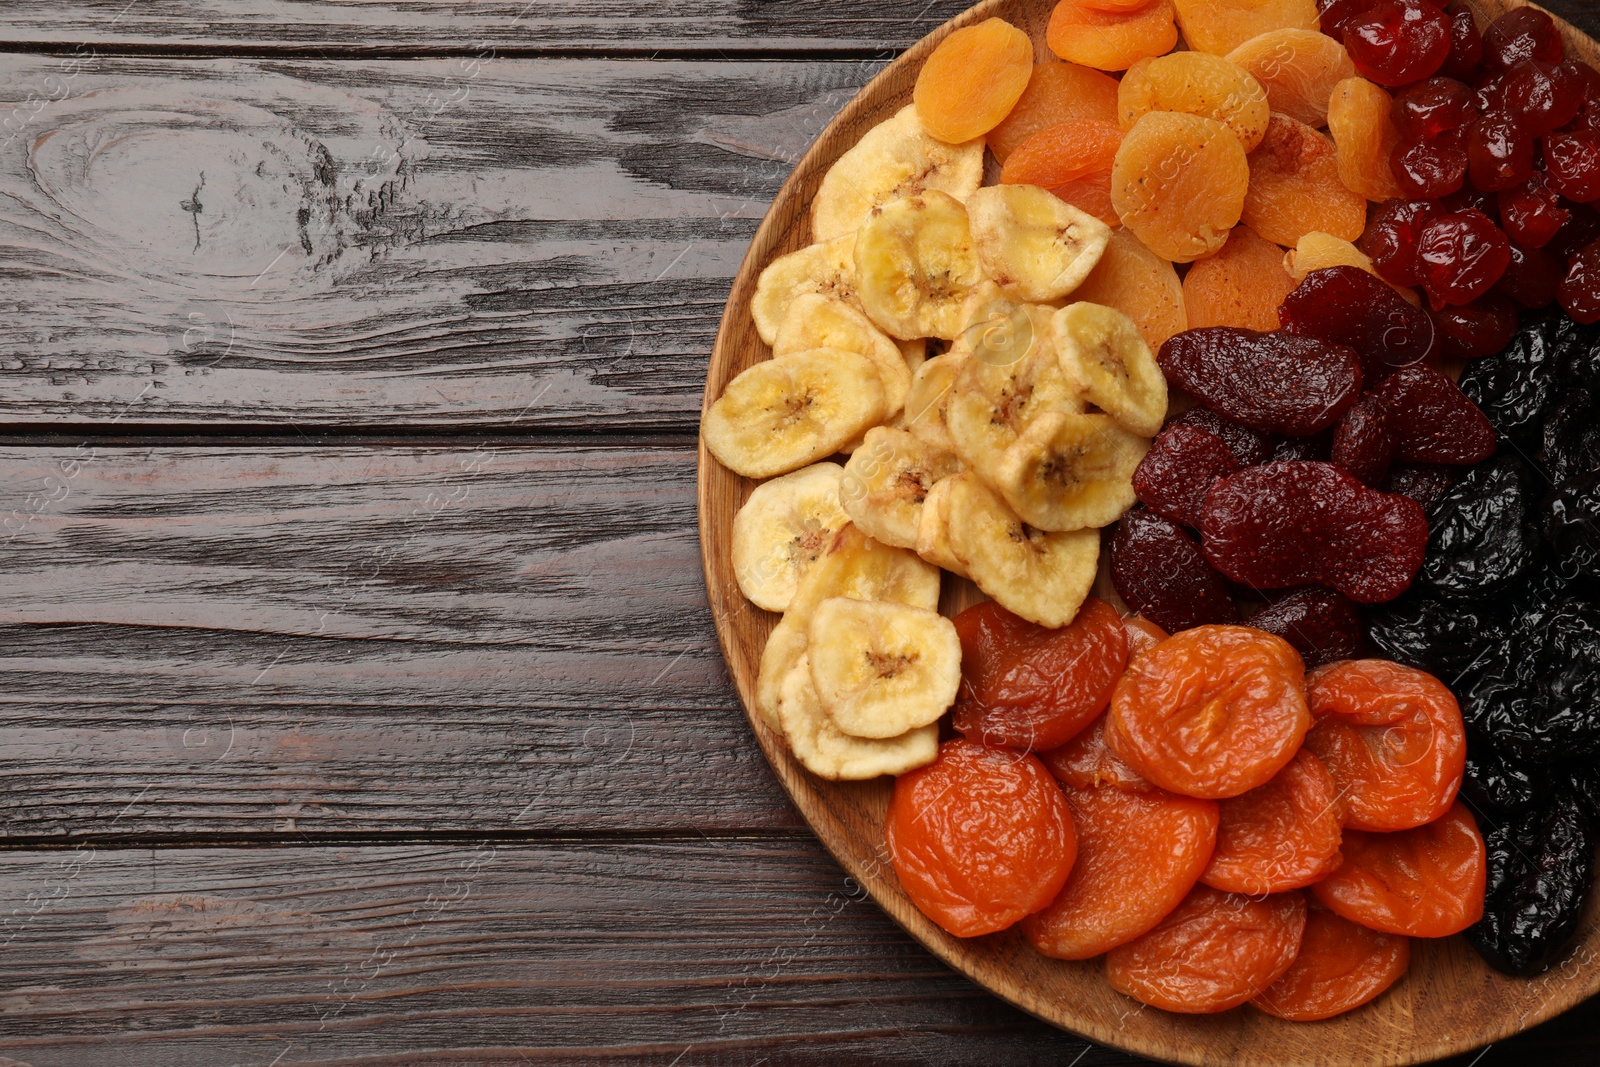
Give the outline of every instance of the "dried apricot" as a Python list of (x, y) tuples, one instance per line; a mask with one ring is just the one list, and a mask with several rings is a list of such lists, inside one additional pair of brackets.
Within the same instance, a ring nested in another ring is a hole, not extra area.
[(1482, 917), (1486, 883), (1486, 849), (1473, 817), (1459, 801), (1441, 819), (1416, 829), (1387, 833), (1346, 830), (1342, 849), (1346, 862), (1310, 890), (1319, 902), (1342, 917), (1378, 931), (1415, 937), (1444, 937), (1462, 931)]
[(1304, 669), (1300, 655), (1282, 638), (1238, 625), (1207, 625), (1177, 634), (1131, 664), (1114, 691), (1108, 723), (1108, 742), (1116, 753), (1157, 786), (1186, 795), (1216, 799), (1238, 796), (1269, 781), (1293, 758), (1312, 722), (1304, 697)]
[(954, 728), (973, 741), (1037, 751), (1056, 748), (1075, 736), (1106, 708), (1112, 691), (1127, 663), (1127, 636), (1118, 612), (1100, 599), (1089, 596), (1070, 625), (1051, 630), (1018, 617), (991, 600), (958, 614), (954, 623), (962, 645), (962, 682), (954, 708)]
[(1096, 9), (1083, 0), (1060, 0), (1054, 10), (1047, 29), (1047, 44), (1061, 59), (1106, 71), (1123, 71), (1141, 58), (1166, 54), (1176, 45), (1178, 36), (1172, 0), (1159, 0), (1128, 10), (1110, 12)]
[(1357, 660), (1333, 664), (1312, 673), (1308, 679), (1308, 702), (1317, 723), (1306, 737), (1306, 746), (1324, 761), (1345, 800), (1348, 827), (1370, 831), (1407, 830), (1438, 819), (1454, 802), (1464, 773), (1466, 745), (1462, 715), (1451, 689), (1420, 670), (1381, 660)]
[(1307, 906), (1300, 891), (1257, 898), (1226, 893), (1202, 885), (1195, 888), (1177, 909), (1146, 935), (1109, 953), (1106, 963), (1107, 979), (1113, 988), (1145, 1004), (1178, 1013), (1212, 1015), (1244, 1004), (1285, 974), (1296, 958), (1306, 923)]
[(1051, 193), (1066, 203), (1087, 213), (1113, 227), (1120, 227), (1120, 220), (1111, 198), (1111, 170), (1107, 169), (1090, 176), (1049, 188)]
[(1219, 250), (1240, 218), (1248, 197), (1252, 171), (1240, 141), (1227, 126), (1213, 119), (1177, 112), (1149, 112), (1129, 131), (1116, 155), (1112, 173), (1112, 200), (1120, 218), (1153, 252), (1172, 262), (1191, 262)]
[(1149, 792), (1157, 789), (1110, 749), (1105, 740), (1106, 718), (1103, 714), (1087, 728), (1061, 747), (1040, 754), (1041, 760), (1056, 778), (1073, 789), (1093, 789), (1105, 786), (1126, 790)]
[(1353, 241), (1362, 235), (1366, 221), (1366, 200), (1341, 181), (1335, 147), (1327, 137), (1304, 123), (1274, 113), (1262, 144), (1249, 156), (1249, 191), (1244, 203), (1242, 219), (1266, 240), (1292, 247), (1308, 232), (1319, 231)]
[(1171, 337), (1188, 329), (1182, 284), (1172, 264), (1153, 253), (1126, 228), (1114, 229), (1099, 263), (1073, 295), (1073, 299), (1101, 304), (1120, 310), (1132, 318), (1152, 351), (1157, 351)]
[(1319, 29), (1319, 15), (1316, 0), (1175, 0), (1178, 23), (1190, 48), (1224, 57), (1246, 41), (1269, 31), (1291, 28), (1313, 31)]
[(1355, 76), (1355, 67), (1343, 45), (1330, 36), (1306, 28), (1283, 28), (1252, 37), (1227, 54), (1226, 58), (1251, 74), (1263, 87), (1272, 111), (1283, 114), (1314, 127), (1327, 126), (1329, 97), (1339, 81)]
[(1047, 907), (1023, 921), (1021, 931), (1041, 954), (1062, 959), (1089, 959), (1141, 936), (1161, 922), (1189, 893), (1211, 854), (1217, 826), (1217, 804), (1154, 790), (1141, 792), (1116, 788), (1068, 789), (1066, 795), (1079, 836), (1079, 859), (1061, 892)]
[(1096, 120), (1068, 120), (1051, 126), (1031, 136), (1011, 153), (1002, 169), (1001, 180), (1002, 184), (1029, 184), (1048, 189), (1111, 169), (1125, 134), (1115, 123)]
[(1380, 201), (1403, 197), (1403, 192), (1393, 174), (1390, 161), (1401, 138), (1391, 116), (1392, 99), (1384, 89), (1360, 77), (1349, 77), (1335, 86), (1329, 99), (1327, 121), (1328, 129), (1336, 146), (1338, 171), (1343, 184), (1349, 189), (1369, 200)]
[(1141, 117), (1152, 111), (1182, 112), (1214, 119), (1231, 128), (1247, 153), (1264, 137), (1270, 113), (1265, 91), (1252, 76), (1227, 60), (1201, 52), (1177, 52), (1136, 62), (1121, 79), (1118, 95), (1118, 118), (1124, 129), (1132, 129)]
[(1007, 117), (1029, 84), (1033, 72), (1034, 50), (1029, 35), (999, 18), (990, 18), (982, 23), (957, 30), (943, 40), (925, 62), (915, 84), (913, 99), (919, 119), (930, 135), (948, 143), (961, 144), (986, 134)]
[(1406, 973), (1410, 960), (1410, 941), (1406, 937), (1374, 931), (1315, 906), (1309, 910), (1298, 956), (1287, 972), (1250, 1002), (1269, 1015), (1296, 1022), (1324, 1020), (1354, 1009), (1375, 999)]
[(1339, 849), (1342, 836), (1340, 798), (1332, 776), (1315, 756), (1302, 749), (1274, 779), (1240, 796), (1222, 801), (1216, 852), (1200, 881), (1225, 892), (1259, 895), (1301, 888), (1316, 882), (1336, 868), (1342, 859)]
[(1052, 57), (1036, 64), (1025, 90), (1007, 117), (988, 134), (987, 145), (1002, 165), (1011, 153), (1034, 134), (1063, 122), (1085, 119), (1115, 124), (1118, 82), (1103, 72), (1078, 64), (1056, 60)]
[(1239, 226), (1232, 231), (1223, 247), (1214, 255), (1195, 262), (1182, 282), (1190, 329), (1214, 326), (1231, 326), (1268, 332), (1278, 327), (1278, 307), (1295, 287), (1295, 282), (1286, 270), (1283, 250), (1244, 226)]
[(1000, 931), (1048, 904), (1058, 894), (1075, 862), (1077, 847), (1070, 809), (1058, 785), (1036, 757), (957, 740), (944, 743), (935, 762), (898, 777), (887, 814), (886, 841), (895, 870), (908, 895), (923, 913), (954, 936), (969, 937)]
[(1171, 635), (1154, 622), (1139, 615), (1129, 615), (1123, 620), (1128, 640), (1130, 661), (1164, 641)]

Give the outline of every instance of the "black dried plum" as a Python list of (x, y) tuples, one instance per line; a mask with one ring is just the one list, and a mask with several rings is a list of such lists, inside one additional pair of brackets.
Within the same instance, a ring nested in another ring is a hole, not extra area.
[(1531, 472), (1516, 458), (1503, 456), (1474, 468), (1466, 478), (1443, 496), (1429, 514), (1431, 533), (1427, 556), (1417, 584), (1439, 596), (1452, 599), (1484, 599), (1508, 590), (1537, 563), (1539, 551), (1538, 533), (1529, 521)]
[(1600, 755), (1600, 610), (1577, 599), (1553, 604), (1533, 603), (1523, 606), (1511, 621), (1510, 636), (1487, 654), (1458, 692), (1466, 721), (1515, 758), (1546, 764)]
[(1552, 564), (1567, 578), (1600, 579), (1600, 475), (1591, 475), (1565, 483), (1544, 501), (1541, 510), (1544, 535), (1552, 554)]
[(1592, 390), (1600, 390), (1600, 326), (1588, 326), (1577, 323), (1563, 316), (1557, 323), (1554, 334), (1556, 363), (1559, 376), (1566, 381), (1581, 384)]
[(1368, 620), (1368, 638), (1388, 659), (1441, 676), (1448, 683), (1485, 656), (1488, 649), (1506, 639), (1506, 609), (1502, 605), (1486, 602), (1442, 601), (1413, 590), (1398, 600), (1371, 613)]
[(1546, 420), (1543, 429), (1545, 465), (1553, 481), (1559, 484), (1573, 479), (1600, 472), (1600, 413), (1592, 393), (1585, 389), (1574, 389), (1561, 401)]
[(1473, 361), (1465, 370), (1459, 384), (1468, 397), (1482, 410), (1500, 435), (1530, 449), (1537, 446), (1544, 419), (1556, 396), (1557, 390), (1554, 344), (1559, 316), (1549, 313), (1527, 314), (1511, 343), (1501, 354)]
[(1483, 918), (1467, 930), (1468, 941), (1491, 966), (1511, 975), (1537, 974), (1558, 961), (1576, 933), (1593, 874), (1593, 831), (1576, 798), (1563, 790), (1547, 804), (1498, 825), (1485, 825), (1488, 883)]
[(1461, 790), (1462, 794), (1479, 812), (1502, 818), (1524, 812), (1543, 802), (1548, 793), (1550, 775), (1546, 769), (1526, 765), (1501, 752), (1488, 740), (1474, 731), (1468, 730), (1468, 750)]

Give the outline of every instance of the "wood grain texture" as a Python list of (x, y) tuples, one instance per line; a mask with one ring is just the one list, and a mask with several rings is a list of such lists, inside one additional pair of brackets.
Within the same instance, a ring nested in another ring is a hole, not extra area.
[(241, 424), (441, 427), (493, 423), (526, 429), (694, 431), (707, 357), (732, 275), (767, 204), (808, 144), (880, 62), (641, 62), (468, 59), (379, 62), (111, 59), (86, 54), (64, 58), (0, 55), (0, 253), (12, 326), (0, 340), (0, 423)]
[(724, 671), (705, 599), (694, 529), (694, 453), (688, 448), (486, 446), (482, 448), (194, 448), (0, 449), (0, 836), (549, 830), (680, 831), (798, 826), (751, 739)]
[[(729, 666), (761, 745), (804, 815), (840, 862), (896, 920), (950, 965), (1024, 1010), (1100, 1042), (1178, 1063), (1222, 1067), (1382, 1067), (1420, 1063), (1492, 1043), (1549, 1018), (1600, 991), (1600, 971), (1586, 965), (1600, 949), (1600, 898), (1591, 896), (1576, 952), (1585, 965), (1551, 972), (1532, 980), (1508, 978), (1490, 970), (1460, 938), (1416, 943), (1409, 975), (1371, 1006), (1312, 1026), (1287, 1023), (1245, 1008), (1213, 1016), (1182, 1016), (1144, 1008), (1109, 989), (1098, 961), (1071, 963), (1039, 956), (1016, 930), (967, 941), (950, 936), (922, 914), (903, 892), (888, 857), (883, 830), (891, 784), (887, 778), (865, 783), (827, 783), (808, 774), (754, 709), (754, 687), (761, 651), (776, 616), (733, 610), (742, 603), (729, 554), (731, 519), (752, 485), (719, 465), (702, 445), (700, 493), (702, 546), (712, 605)], [(748, 308), (760, 270), (774, 258), (810, 243), (809, 206), (827, 168), (865, 132), (907, 104), (921, 64), (945, 34), (990, 17), (1000, 16), (1031, 33), (1041, 50), (1050, 6), (1033, 0), (985, 0), (926, 39), (878, 76), (841, 114), (799, 164), (758, 232), (733, 288), (713, 356), (704, 399), (708, 407), (737, 373), (772, 354), (757, 336)], [(1592, 64), (1600, 60), (1600, 48), (1566, 25), (1569, 48)], [(1479, 4), (1489, 17), (1520, 2)]]

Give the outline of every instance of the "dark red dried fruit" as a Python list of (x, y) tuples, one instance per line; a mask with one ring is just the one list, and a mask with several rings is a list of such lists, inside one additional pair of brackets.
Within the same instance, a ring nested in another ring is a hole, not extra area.
[(1587, 203), (1600, 197), (1600, 132), (1588, 128), (1554, 132), (1544, 140), (1544, 155), (1546, 179), (1552, 188), (1564, 197), (1579, 203)]
[(1484, 52), (1482, 36), (1479, 32), (1470, 6), (1465, 4), (1452, 4), (1445, 10), (1451, 19), (1451, 49), (1439, 73), (1466, 82), (1473, 81), (1481, 68)]
[(1477, 210), (1498, 224), (1498, 202), (1495, 194), (1484, 192), (1475, 188), (1469, 184), (1440, 200), (1441, 213)]
[(1422, 283), (1434, 308), (1469, 303), (1490, 290), (1499, 280), (1509, 262), (1509, 241), (1488, 217), (1477, 211), (1460, 211), (1434, 218), (1422, 227), (1418, 246)]
[(1133, 484), (1138, 499), (1156, 514), (1182, 524), (1198, 527), (1200, 510), (1207, 492), (1215, 481), (1239, 469), (1240, 465), (1230, 448), (1220, 437), (1197, 427), (1173, 424), (1159, 435), (1134, 473)]
[(1537, 139), (1518, 119), (1508, 115), (1489, 114), (1474, 123), (1466, 137), (1470, 176), (1473, 186), (1482, 191), (1495, 192), (1515, 187), (1527, 181), (1533, 173)]
[(1384, 492), (1407, 496), (1414, 500), (1425, 510), (1431, 509), (1445, 493), (1459, 481), (1463, 475), (1461, 468), (1435, 464), (1394, 464), (1383, 488)]
[(1502, 86), (1506, 105), (1512, 116), (1521, 123), (1528, 134), (1540, 136), (1567, 124), (1576, 116), (1582, 105), (1584, 88), (1576, 72), (1565, 64), (1555, 64), (1532, 59), (1517, 62), (1505, 72)]
[(1376, 268), (1385, 279), (1397, 285), (1413, 287), (1421, 284), (1419, 249), (1421, 231), (1428, 222), (1443, 213), (1438, 205), (1430, 201), (1394, 199), (1382, 203), (1375, 208), (1370, 222), (1360, 241), (1360, 249), (1373, 260)]
[(1428, 367), (1411, 367), (1395, 373), (1378, 386), (1376, 393), (1394, 414), (1395, 460), (1412, 463), (1475, 464), (1493, 455), (1497, 442), (1496, 432), (1486, 416), (1453, 381), (1440, 372)]
[(1280, 439), (1270, 457), (1270, 462), (1309, 461), (1330, 462), (1334, 430), (1330, 429), (1310, 437), (1293, 437)]
[(1115, 587), (1129, 607), (1171, 633), (1215, 623), (1237, 622), (1238, 612), (1222, 577), (1208, 564), (1197, 542), (1181, 527), (1142, 508), (1135, 508), (1121, 518), (1111, 545), (1111, 576)]
[(1381, 485), (1393, 460), (1396, 446), (1396, 436), (1388, 407), (1380, 396), (1369, 394), (1357, 402), (1345, 415), (1335, 429), (1331, 453), (1332, 461), (1368, 485), (1375, 487)]
[(1390, 161), (1392, 175), (1403, 191), (1410, 197), (1422, 199), (1436, 199), (1462, 189), (1471, 161), (1461, 131), (1452, 131), (1433, 138), (1403, 140), (1396, 146)]
[(1384, 603), (1404, 593), (1423, 563), (1428, 537), (1426, 515), (1414, 500), (1373, 490), (1331, 463), (1287, 462), (1248, 468), (1218, 482), (1208, 495), (1203, 515), (1203, 549), (1207, 560), (1226, 577), (1262, 590), (1315, 584), (1332, 588), (1359, 603)]
[(1310, 272), (1280, 305), (1280, 323), (1286, 331), (1354, 348), (1362, 358), (1364, 377), (1369, 386), (1394, 369), (1423, 362), (1435, 348), (1435, 328), (1427, 312), (1409, 303), (1385, 282), (1359, 267), (1341, 265)]
[(1331, 426), (1360, 395), (1362, 380), (1360, 358), (1354, 349), (1280, 331), (1265, 333), (1230, 327), (1212, 327), (1181, 332), (1163, 344), (1157, 360), (1169, 381), (1218, 413), (1257, 430), (1307, 437)]
[(1341, 660), (1361, 658), (1368, 650), (1364, 627), (1357, 607), (1347, 598), (1330, 590), (1312, 587), (1295, 591), (1269, 604), (1246, 619), (1246, 625), (1277, 635), (1287, 641), (1301, 653), (1308, 670)]
[(1226, 418), (1204, 407), (1196, 407), (1173, 420), (1175, 425), (1193, 426), (1216, 435), (1226, 443), (1241, 466), (1250, 466), (1266, 461), (1272, 453), (1273, 443), (1269, 436)]
[(1510, 261), (1505, 273), (1496, 287), (1496, 292), (1503, 294), (1525, 308), (1544, 308), (1555, 302), (1558, 288), (1565, 272), (1564, 265), (1543, 249), (1522, 247), (1514, 242), (1510, 246)]
[(1502, 226), (1511, 241), (1529, 248), (1541, 248), (1551, 241), (1572, 214), (1562, 206), (1559, 194), (1549, 187), (1544, 172), (1536, 170), (1527, 182), (1513, 189), (1500, 192), (1498, 198)]
[(1563, 202), (1563, 206), (1569, 210), (1571, 216), (1545, 248), (1560, 260), (1569, 261), (1571, 257), (1588, 244), (1600, 237), (1600, 214), (1591, 205)]
[(1451, 50), (1452, 21), (1437, 7), (1425, 0), (1383, 0), (1366, 11), (1348, 20), (1344, 25), (1344, 43), (1359, 73), (1371, 81), (1390, 87), (1404, 86), (1432, 75), (1441, 67)]
[(1464, 83), (1448, 77), (1433, 77), (1409, 86), (1394, 96), (1391, 112), (1394, 123), (1403, 137), (1422, 139), (1433, 137), (1443, 132), (1461, 128), (1477, 116), (1476, 102), (1472, 89)]
[(1321, 31), (1343, 43), (1345, 30), (1352, 20), (1374, 7), (1380, 0), (1319, 0)]
[(1440, 340), (1439, 350), (1445, 356), (1457, 359), (1476, 359), (1498, 354), (1510, 343), (1518, 326), (1517, 308), (1510, 298), (1497, 291), (1491, 292), (1469, 304), (1440, 310), (1434, 316)]
[(1586, 325), (1600, 321), (1600, 240), (1584, 247), (1572, 257), (1567, 274), (1560, 287), (1559, 298), (1561, 306), (1572, 319)]
[(1524, 7), (1507, 12), (1492, 22), (1484, 34), (1484, 64), (1491, 72), (1504, 70), (1525, 59), (1536, 59), (1549, 63), (1560, 63), (1564, 56), (1564, 48), (1559, 32), (1548, 14), (1536, 9)]

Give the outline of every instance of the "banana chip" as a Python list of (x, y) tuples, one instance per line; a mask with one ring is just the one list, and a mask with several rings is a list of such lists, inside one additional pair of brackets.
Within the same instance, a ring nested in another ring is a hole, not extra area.
[(954, 454), (932, 447), (906, 431), (880, 426), (867, 432), (863, 444), (847, 462), (838, 494), (845, 511), (858, 528), (882, 543), (915, 550), (921, 511), (928, 492), (936, 482), (958, 472), (962, 464)]
[(856, 235), (855, 258), (859, 300), (872, 321), (894, 338), (905, 339), (936, 337), (953, 340), (963, 330), (965, 302), (986, 280), (976, 252), (966, 210), (959, 201), (940, 191), (929, 191), (920, 195), (890, 202), (873, 214)]
[(893, 417), (903, 409), (912, 376), (899, 346), (875, 326), (862, 312), (838, 299), (817, 293), (806, 293), (792, 300), (772, 347), (775, 357), (823, 348), (853, 352), (869, 359), (878, 371), (885, 396), (887, 417)]
[(948, 536), (948, 501), (954, 482), (954, 476), (935, 483), (928, 492), (920, 514), (916, 550), (919, 556), (927, 562), (948, 571), (963, 579), (970, 578), (965, 567), (955, 555)]
[(1107, 415), (1046, 412), (1020, 433), (1002, 456), (993, 483), (1022, 521), (1042, 531), (1059, 532), (1101, 528), (1117, 521), (1137, 501), (1131, 478), (1150, 447), (1149, 440), (1130, 433)]
[(836, 463), (819, 463), (758, 485), (734, 517), (732, 533), (732, 560), (737, 581), (743, 594), (760, 608), (780, 613), (790, 607), (799, 579), (832, 543), (836, 534), (850, 519), (841, 504), (840, 487), (846, 471)]
[(909, 391), (903, 416), (904, 428), (909, 432), (932, 447), (952, 452), (956, 449), (946, 426), (946, 408), (956, 377), (960, 370), (963, 355), (953, 350), (926, 361), (915, 374)]
[(820, 603), (810, 623), (808, 652), (812, 679), (824, 710), (842, 732), (855, 737), (878, 739), (895, 737), (936, 722), (955, 701), (961, 680), (961, 645), (953, 622), (934, 611), (889, 603), (834, 597)]
[(1137, 325), (1123, 312), (1098, 304), (1079, 302), (1057, 312), (1052, 323), (1062, 367), (1083, 398), (1112, 417), (1132, 433), (1151, 438), (1160, 432), (1168, 411), (1168, 391), (1166, 379)]
[(796, 758), (811, 772), (828, 780), (865, 780), (887, 774), (895, 776), (935, 761), (938, 750), (938, 725), (927, 725), (888, 739), (855, 738), (841, 731), (823, 709), (812, 680), (809, 655), (803, 655), (783, 680), (778, 711), (782, 730)]
[(755, 294), (751, 301), (751, 312), (761, 340), (770, 346), (775, 343), (789, 308), (796, 298), (808, 294), (831, 296), (847, 304), (858, 305), (858, 279), (855, 262), (855, 239), (852, 234), (837, 239), (815, 244), (775, 260), (759, 275)]
[(970, 222), (980, 260), (989, 277), (1008, 294), (1030, 303), (1048, 303), (1066, 297), (1084, 281), (1105, 252), (1112, 231), (1106, 224), (1039, 187), (1028, 185), (1000, 185), (980, 189), (967, 199)]

